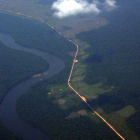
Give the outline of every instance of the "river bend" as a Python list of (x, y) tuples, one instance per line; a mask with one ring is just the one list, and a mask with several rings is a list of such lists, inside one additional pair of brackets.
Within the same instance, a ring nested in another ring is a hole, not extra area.
[(49, 69), (40, 76), (37, 77), (33, 77), (25, 81), (21, 82), (10, 90), (6, 95), (4, 98), (4, 99), (0, 106), (0, 119), (3, 124), (10, 130), (14, 132), (21, 138), (25, 140), (48, 140), (48, 136), (39, 130), (24, 122), (19, 118), (16, 112), (16, 102), (19, 96), (25, 93), (29, 88), (32, 85), (38, 81), (45, 78), (48, 78), (60, 72), (64, 68), (64, 64), (63, 60), (55, 56), (45, 52), (39, 51), (35, 49), (26, 48), (16, 43), (15, 42), (14, 38), (13, 38), (10, 36), (3, 33), (0, 33), (0, 41), (6, 46), (12, 49), (19, 50), (31, 53), (41, 57), (49, 63)]

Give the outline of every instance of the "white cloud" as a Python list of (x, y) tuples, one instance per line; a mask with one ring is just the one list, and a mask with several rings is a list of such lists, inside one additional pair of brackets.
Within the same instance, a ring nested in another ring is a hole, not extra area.
[(114, 0), (105, 0), (105, 6), (106, 10), (110, 11), (111, 10), (115, 9), (116, 7), (116, 1)]
[[(90, 13), (99, 14), (101, 11), (102, 10), (97, 7), (101, 5), (102, 5), (98, 0), (93, 0), (93, 2), (91, 3), (87, 2), (87, 0), (58, 0), (54, 2), (52, 6), (52, 9), (56, 10), (55, 11), (54, 15), (60, 18), (63, 18), (69, 16), (81, 14)], [(116, 3), (114, 0), (105, 0), (105, 3), (103, 4), (106, 8), (108, 10), (110, 10), (115, 7)]]

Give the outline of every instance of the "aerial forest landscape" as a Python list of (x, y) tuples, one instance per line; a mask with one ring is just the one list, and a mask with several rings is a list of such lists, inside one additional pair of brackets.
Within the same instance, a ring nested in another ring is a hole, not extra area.
[(0, 94), (0, 140), (140, 140), (140, 17), (140, 0), (57, 0), (0, 0)]

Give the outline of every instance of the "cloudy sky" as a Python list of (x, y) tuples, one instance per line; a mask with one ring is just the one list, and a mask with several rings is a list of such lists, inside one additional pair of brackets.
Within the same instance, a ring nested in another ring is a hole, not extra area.
[(53, 3), (52, 8), (54, 11), (54, 15), (60, 18), (64, 18), (70, 16), (81, 14), (91, 13), (98, 14), (102, 12), (103, 10), (110, 11), (116, 8), (116, 1), (114, 0), (104, 0), (104, 2), (102, 3), (97, 0), (93, 0), (93, 1), (94, 2), (90, 3), (86, 0), (58, 0)]

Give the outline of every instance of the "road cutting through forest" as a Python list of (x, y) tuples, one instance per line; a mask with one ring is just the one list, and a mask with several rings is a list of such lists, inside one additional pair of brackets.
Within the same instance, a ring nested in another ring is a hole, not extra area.
[(72, 86), (70, 82), (71, 80), (71, 78), (73, 71), (75, 63), (76, 62), (78, 61), (76, 59), (78, 54), (79, 48), (78, 44), (77, 44), (71, 40), (62, 35), (60, 32), (48, 23), (41, 19), (37, 17), (26, 15), (22, 13), (16, 12), (18, 13), (13, 12), (9, 10), (6, 10), (0, 9), (1, 10), (11, 13), (23, 16), (30, 18), (33, 18), (38, 20), (46, 24), (51, 28), (54, 30), (60, 35), (65, 38), (70, 42), (75, 45), (77, 49), (74, 57), (70, 73), (68, 79), (68, 85), (70, 89), (74, 92), (80, 97), (82, 101), (84, 101), (91, 110), (101, 119), (104, 123), (110, 127), (110, 129), (112, 129), (118, 136), (119, 137), (121, 138), (119, 139), (125, 140), (125, 138), (113, 127), (110, 123), (106, 121), (106, 119), (101, 116), (98, 112), (93, 109), (94, 108), (90, 106), (87, 101), (85, 97), (80, 95)]

